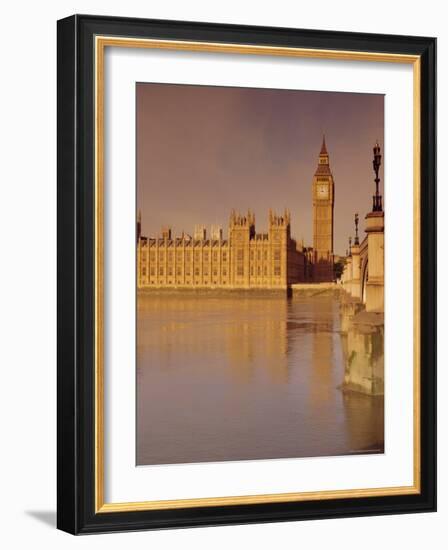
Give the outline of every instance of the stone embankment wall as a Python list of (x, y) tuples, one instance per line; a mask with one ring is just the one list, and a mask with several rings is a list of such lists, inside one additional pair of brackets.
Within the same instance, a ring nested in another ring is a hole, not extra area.
[(343, 385), (343, 391), (355, 391), (374, 396), (384, 395), (384, 312), (367, 312), (360, 300), (344, 293), (341, 297), (341, 333), (345, 358), (345, 373)]

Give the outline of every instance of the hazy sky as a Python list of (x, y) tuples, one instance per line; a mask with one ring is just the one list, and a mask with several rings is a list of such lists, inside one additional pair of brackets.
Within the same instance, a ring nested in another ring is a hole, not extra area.
[(149, 236), (158, 234), (162, 225), (171, 225), (176, 235), (184, 231), (192, 235), (195, 224), (222, 225), (226, 237), (230, 210), (234, 208), (243, 212), (250, 208), (256, 213), (256, 231), (267, 231), (268, 208), (281, 211), (286, 207), (290, 210), (292, 236), (300, 241), (303, 236), (306, 245), (312, 246), (312, 183), (324, 132), (335, 184), (335, 254), (345, 254), (349, 236), (354, 234), (354, 212), (359, 211), (361, 234), (363, 238), (364, 215), (370, 210), (374, 188), (374, 174), (372, 168), (372, 149), (376, 139), (383, 145), (384, 125), (384, 99), (382, 95), (177, 85), (138, 83), (137, 88), (137, 207), (142, 210), (142, 233)]

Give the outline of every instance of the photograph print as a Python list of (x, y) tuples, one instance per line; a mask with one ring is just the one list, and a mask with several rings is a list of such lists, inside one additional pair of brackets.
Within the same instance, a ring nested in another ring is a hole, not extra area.
[(136, 465), (153, 465), (356, 455), (385, 452), (384, 421), (384, 195), (383, 191), (384, 95), (376, 94), (144, 83), (136, 83), (136, 292), (137, 300), (136, 323)]

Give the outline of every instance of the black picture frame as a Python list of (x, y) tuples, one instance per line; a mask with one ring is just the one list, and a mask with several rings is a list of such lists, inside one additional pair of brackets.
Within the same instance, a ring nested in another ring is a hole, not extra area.
[[(58, 456), (57, 527), (72, 534), (299, 520), (436, 511), (436, 76), (436, 38), (245, 26), (78, 15), (58, 21), (58, 87), (57, 91), (58, 139), (57, 167), (58, 187), (58, 353), (57, 414)], [(421, 165), (420, 183), (421, 215), (421, 313), (420, 317), (421, 353), (421, 411), (420, 424), (421, 490), (419, 494), (222, 506), (95, 513), (95, 468), (94, 313), (95, 309), (94, 258), (95, 253), (94, 130), (94, 40), (97, 35), (146, 38), (317, 49), (388, 53), (419, 56), (421, 63)]]

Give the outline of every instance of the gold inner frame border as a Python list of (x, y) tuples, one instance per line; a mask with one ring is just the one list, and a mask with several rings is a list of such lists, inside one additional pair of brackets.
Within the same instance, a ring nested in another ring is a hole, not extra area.
[[(332, 50), (222, 43), (96, 36), (94, 44), (95, 74), (95, 274), (95, 356), (94, 364), (95, 377), (95, 459), (94, 463), (95, 491), (95, 513), (101, 513), (174, 509), (213, 506), (292, 502), (418, 494), (421, 490), (421, 459), (420, 455), (421, 439), (420, 411), (421, 401), (420, 378), (420, 246), (421, 233), (420, 204), (420, 120), (421, 112), (420, 89), (421, 85), (420, 56), (384, 53)], [(413, 64), (413, 226), (414, 256), (413, 275), (414, 319), (413, 380), (413, 485), (391, 487), (251, 495), (130, 502), (108, 503), (104, 501), (104, 300), (103, 292), (104, 268), (104, 59), (106, 47), (142, 48), (149, 49), (261, 55), (337, 60), (401, 63)]]

